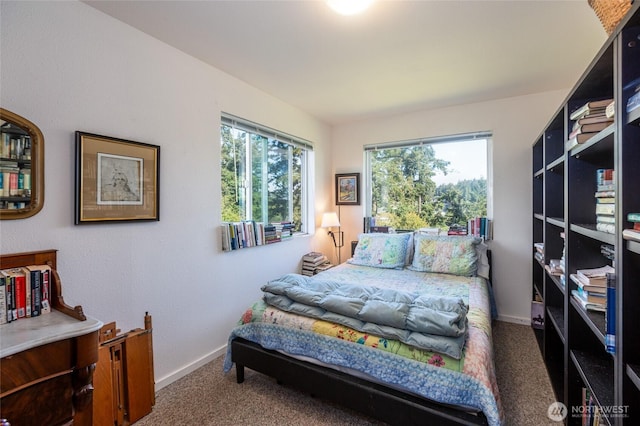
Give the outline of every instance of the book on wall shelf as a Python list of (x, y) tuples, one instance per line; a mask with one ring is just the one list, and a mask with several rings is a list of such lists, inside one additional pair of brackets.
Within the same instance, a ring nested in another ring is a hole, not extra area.
[(493, 240), (493, 220), (486, 217), (474, 217), (476, 218), (469, 219), (467, 225), (467, 235), (481, 238), (484, 240)]
[(281, 236), (278, 232), (276, 226), (272, 225), (266, 225), (261, 222), (246, 220), (248, 221), (230, 222), (223, 222), (220, 227), (221, 232), (222, 248), (223, 251), (231, 251), (251, 247), (259, 246), (281, 241)]

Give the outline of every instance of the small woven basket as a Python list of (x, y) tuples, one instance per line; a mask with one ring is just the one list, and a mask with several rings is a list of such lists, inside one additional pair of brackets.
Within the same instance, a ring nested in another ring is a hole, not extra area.
[(631, 0), (588, 0), (588, 3), (594, 11), (601, 22), (608, 35), (612, 33), (615, 28), (631, 7)]

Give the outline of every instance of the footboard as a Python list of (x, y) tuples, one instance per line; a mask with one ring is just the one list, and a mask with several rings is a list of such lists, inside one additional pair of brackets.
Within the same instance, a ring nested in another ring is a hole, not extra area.
[(423, 425), (432, 422), (441, 425), (488, 425), (487, 420), (483, 413), (474, 414), (441, 404), (379, 384), (328, 368), (295, 359), (275, 351), (264, 349), (260, 345), (237, 337), (232, 342), (232, 360), (236, 365), (237, 383), (244, 382), (244, 366), (274, 378), (281, 384), (288, 384), (312, 395), (341, 405), (390, 424), (407, 425)]

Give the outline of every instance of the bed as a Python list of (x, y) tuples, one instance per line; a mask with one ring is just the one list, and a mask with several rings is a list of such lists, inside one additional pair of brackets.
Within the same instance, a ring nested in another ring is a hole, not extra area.
[(312, 277), (290, 274), (267, 282), (262, 288), (264, 296), (245, 311), (230, 335), (224, 367), (228, 373), (235, 362), (237, 383), (243, 383), (245, 367), (276, 378), (279, 383), (291, 385), (316, 396), (345, 406), (390, 424), (467, 424), (502, 425), (504, 421), (496, 379), (491, 331), (491, 321), (495, 311), (489, 277), (486, 247), (476, 238), (409, 233), (405, 234), (361, 234), (352, 259)]

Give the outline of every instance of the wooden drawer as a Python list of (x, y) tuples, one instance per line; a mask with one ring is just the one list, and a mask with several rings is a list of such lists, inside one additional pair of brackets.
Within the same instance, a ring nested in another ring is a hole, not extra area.
[(12, 426), (25, 426), (60, 425), (70, 423), (73, 419), (72, 395), (73, 391), (71, 373), (52, 378), (17, 391), (7, 396), (2, 398), (2, 416), (8, 420)]
[[(2, 367), (0, 377), (0, 392), (3, 396), (8, 392), (18, 387), (26, 385), (34, 381), (39, 380), (73, 369), (73, 339), (68, 339), (30, 349), (11, 356), (7, 356), (1, 360)], [(3, 413), (4, 411), (4, 398), (3, 400)]]

